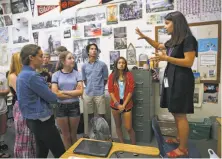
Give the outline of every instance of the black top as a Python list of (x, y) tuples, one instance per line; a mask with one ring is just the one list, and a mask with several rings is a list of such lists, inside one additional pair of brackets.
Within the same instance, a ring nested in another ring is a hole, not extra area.
[[(168, 108), (171, 113), (193, 113), (194, 111), (193, 101), (194, 87), (194, 78), (193, 74), (192, 69), (187, 67), (183, 67), (169, 63), (168, 63), (166, 68), (165, 71), (164, 76), (168, 78), (169, 87), (167, 88), (162, 87), (161, 104), (160, 104), (162, 108)], [(171, 53), (171, 57), (179, 58), (183, 59), (185, 57), (183, 53), (194, 51), (197, 53), (197, 42), (194, 36), (190, 35), (191, 36), (187, 36), (181, 44), (176, 46), (172, 48), (170, 48), (165, 45), (167, 50), (167, 54)]]

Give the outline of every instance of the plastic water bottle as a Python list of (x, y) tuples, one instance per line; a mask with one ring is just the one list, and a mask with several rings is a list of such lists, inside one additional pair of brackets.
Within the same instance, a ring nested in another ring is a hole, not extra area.
[(219, 159), (219, 158), (215, 152), (211, 149), (208, 149), (208, 152), (210, 156), (210, 159), (216, 159), (214, 158), (218, 159)]

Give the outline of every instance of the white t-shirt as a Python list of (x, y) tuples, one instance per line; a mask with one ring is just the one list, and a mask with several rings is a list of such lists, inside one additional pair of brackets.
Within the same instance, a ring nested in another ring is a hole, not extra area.
[[(7, 90), (8, 89), (8, 85), (7, 80), (5, 74), (1, 73), (0, 74), (0, 90), (2, 91), (3, 90)], [(5, 96), (0, 96), (0, 115), (5, 114), (7, 111), (7, 106), (5, 100)]]

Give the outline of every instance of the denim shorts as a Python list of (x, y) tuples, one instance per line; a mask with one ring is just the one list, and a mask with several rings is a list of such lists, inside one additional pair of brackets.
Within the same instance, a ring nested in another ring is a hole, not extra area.
[(56, 117), (79, 117), (80, 115), (80, 107), (79, 102), (74, 102), (72, 103), (66, 103), (68, 104), (58, 103), (58, 105), (56, 111)]

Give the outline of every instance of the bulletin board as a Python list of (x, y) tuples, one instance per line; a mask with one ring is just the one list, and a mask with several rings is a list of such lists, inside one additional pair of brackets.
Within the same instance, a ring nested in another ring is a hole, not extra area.
[[(200, 82), (203, 83), (220, 83), (220, 79), (221, 57), (221, 21), (214, 21), (210, 22), (206, 22), (194, 23), (189, 24), (191, 30), (198, 42), (198, 56), (195, 60), (192, 69), (195, 72), (199, 72), (200, 74)], [(155, 39), (160, 43), (165, 43), (169, 38), (170, 40), (170, 35), (168, 35), (164, 28), (164, 26), (156, 26), (155, 29)]]

